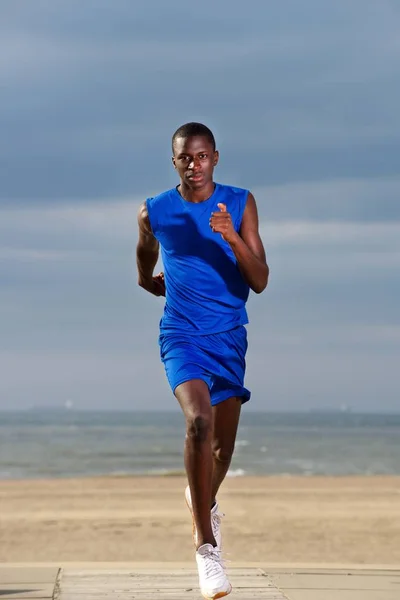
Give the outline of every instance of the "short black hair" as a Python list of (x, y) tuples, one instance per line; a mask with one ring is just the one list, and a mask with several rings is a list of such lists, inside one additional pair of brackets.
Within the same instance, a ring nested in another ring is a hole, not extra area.
[(181, 138), (185, 138), (197, 136), (201, 136), (206, 137), (212, 146), (215, 152), (216, 146), (215, 139), (213, 133), (208, 127), (201, 123), (195, 122), (189, 122), (179, 127), (175, 132), (172, 137), (172, 150), (174, 153), (174, 146), (176, 139)]

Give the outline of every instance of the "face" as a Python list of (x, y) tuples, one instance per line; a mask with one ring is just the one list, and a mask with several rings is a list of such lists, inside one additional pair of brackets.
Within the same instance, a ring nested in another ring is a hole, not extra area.
[(214, 151), (213, 146), (207, 138), (203, 136), (196, 136), (185, 138), (176, 138), (174, 145), (174, 155), (172, 159), (174, 166), (178, 173), (182, 182), (192, 189), (200, 189), (204, 187), (212, 181), (214, 167), (217, 165), (219, 156), (217, 151)]

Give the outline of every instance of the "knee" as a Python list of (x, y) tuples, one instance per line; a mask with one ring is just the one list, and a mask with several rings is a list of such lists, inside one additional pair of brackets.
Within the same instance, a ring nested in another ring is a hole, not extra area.
[(214, 443), (212, 448), (214, 459), (221, 463), (230, 463), (234, 451), (234, 447), (230, 445), (224, 446), (218, 443)]
[(186, 428), (186, 433), (188, 438), (196, 443), (201, 443), (206, 441), (209, 436), (211, 432), (211, 421), (208, 417), (200, 414), (194, 416), (187, 419)]

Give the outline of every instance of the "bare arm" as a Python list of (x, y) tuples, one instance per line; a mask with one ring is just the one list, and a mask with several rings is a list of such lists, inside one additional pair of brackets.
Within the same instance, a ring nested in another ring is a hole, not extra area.
[(156, 276), (153, 276), (154, 269), (157, 263), (159, 254), (159, 244), (152, 232), (147, 209), (146, 203), (143, 203), (140, 207), (138, 214), (139, 237), (136, 249), (136, 258), (138, 274), (138, 285), (156, 296), (165, 296), (165, 290), (164, 277), (162, 273)]
[(239, 233), (236, 232), (233, 226), (230, 215), (226, 211), (225, 204), (218, 205), (221, 211), (220, 213), (213, 213), (210, 223), (214, 231), (220, 232), (223, 237), (230, 245), (235, 255), (240, 270), (243, 277), (250, 287), (256, 293), (261, 293), (266, 287), (268, 283), (269, 273), (269, 268), (267, 264), (264, 247), (259, 232), (258, 212), (255, 199), (253, 195), (249, 193), (245, 209), (243, 214), (241, 226)]

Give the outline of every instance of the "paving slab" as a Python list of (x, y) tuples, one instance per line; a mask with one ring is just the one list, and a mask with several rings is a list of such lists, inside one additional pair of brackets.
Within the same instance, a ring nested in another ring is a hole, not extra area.
[(52, 600), (53, 598), (58, 576), (60, 569), (55, 566), (50, 567), (32, 566), (10, 566), (3, 563), (0, 567), (0, 600), (23, 600), (27, 599), (44, 600)]
[(324, 574), (271, 574), (271, 580), (277, 585), (285, 590), (294, 589), (317, 589), (321, 590), (325, 589), (340, 590), (381, 590), (398, 591), (400, 600), (400, 575), (373, 575), (355, 574), (343, 575), (332, 572)]
[(289, 572), (282, 569), (278, 572), (273, 572), (266, 570), (272, 582), (291, 600), (400, 600), (400, 571), (376, 571), (372, 569), (364, 570), (363, 569), (348, 571), (343, 570), (327, 569), (320, 571), (316, 568), (307, 570), (293, 570)]
[(400, 600), (399, 592), (378, 591), (376, 590), (372, 591), (340, 590), (291, 590), (286, 593), (291, 594), (285, 597), (289, 600)]
[[(159, 570), (144, 568), (137, 568), (133, 570), (120, 569), (100, 571), (83, 569), (67, 569), (62, 570), (60, 582), (60, 590), (57, 600), (102, 600), (114, 598), (120, 600), (168, 600), (173, 598), (177, 600), (193, 600), (201, 598), (198, 586), (197, 570), (193, 568), (179, 569), (170, 568)], [(262, 570), (255, 568), (229, 568), (228, 572), (234, 591), (231, 597), (235, 596), (241, 600), (286, 600), (286, 596), (280, 591), (275, 586)]]
[[(198, 586), (197, 571), (193, 563), (165, 563), (96, 563), (0, 564), (0, 600), (173, 600), (201, 600)], [(390, 565), (336, 565), (277, 565), (262, 563), (228, 564), (228, 573), (233, 586), (233, 591), (229, 598), (243, 600), (400, 600), (400, 565)]]
[(0, 596), (1, 600), (7, 600), (12, 599), (16, 600), (25, 599), (36, 599), (45, 600), (53, 598), (54, 590), (54, 583), (50, 584), (33, 584), (25, 583), (23, 584), (0, 584)]
[(36, 566), (10, 566), (6, 563), (0, 564), (0, 584), (17, 583), (48, 583), (55, 582), (60, 568), (57, 566), (48, 567), (35, 565)]

